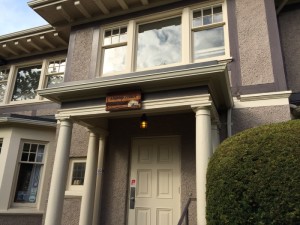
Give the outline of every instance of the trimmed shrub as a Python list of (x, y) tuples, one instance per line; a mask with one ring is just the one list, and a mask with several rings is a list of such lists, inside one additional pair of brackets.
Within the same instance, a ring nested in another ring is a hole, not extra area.
[(276, 124), (266, 125), (244, 131), (226, 140), (220, 145), (211, 159), (208, 167), (207, 178), (207, 225), (225, 224), (236, 225), (300, 225), (300, 120), (294, 120), (292, 121)]

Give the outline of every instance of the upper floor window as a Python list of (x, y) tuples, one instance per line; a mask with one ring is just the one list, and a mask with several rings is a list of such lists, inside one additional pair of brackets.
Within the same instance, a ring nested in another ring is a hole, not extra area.
[(111, 25), (112, 28), (102, 30), (101, 58), (101, 74), (102, 76), (139, 71), (198, 62), (217, 60), (225, 60), (230, 58), (229, 47), (227, 18), (226, 1), (219, 0), (212, 3), (208, 2), (196, 4), (180, 9), (171, 10), (148, 16), (139, 17), (126, 22), (128, 27), (116, 26)]
[(151, 67), (159, 66), (176, 63), (181, 61), (181, 17), (176, 17), (151, 23), (143, 24), (138, 26), (137, 49), (137, 60), (136, 58), (137, 65), (137, 69), (141, 69)]
[(55, 85), (56, 84), (63, 82), (64, 78), (64, 74), (66, 65), (66, 60), (64, 59), (60, 59), (62, 60), (58, 60), (50, 61), (48, 65), (48, 69), (46, 72), (46, 87), (50, 87)]
[(63, 82), (64, 78), (64, 74), (66, 66), (66, 59), (45, 60), (35, 63), (31, 63), (28, 65), (11, 65), (10, 67), (6, 67), (0, 68), (0, 103), (5, 104), (13, 102), (19, 102), (37, 100), (42, 100), (42, 98), (37, 95), (37, 89), (54, 86), (56, 84)]
[(7, 69), (0, 69), (0, 102), (3, 102), (5, 94), (6, 88), (7, 90), (7, 85), (9, 74), (9, 72), (10, 70), (6, 68)]
[(223, 20), (222, 5), (217, 5), (219, 6), (214, 6), (206, 8), (195, 10), (193, 13), (193, 21), (192, 25), (193, 39), (193, 60), (209, 58), (219, 56), (225, 55), (224, 31), (224, 24)]
[(45, 146), (44, 144), (35, 143), (31, 142), (24, 142), (22, 148), (21, 157), (20, 157), (18, 177), (14, 199), (14, 203), (36, 203), (38, 193), (39, 185), (41, 178), (41, 173), (43, 166), (44, 162)]
[(15, 84), (12, 96), (11, 101), (18, 101), (22, 100), (35, 99), (36, 95), (36, 90), (38, 89), (40, 78), (42, 66), (42, 64), (28, 67), (23, 67), (18, 69), (17, 71)]
[(124, 70), (126, 65), (125, 64), (127, 45), (127, 27), (125, 26), (121, 26), (119, 27), (115, 27), (111, 29), (107, 29), (104, 31), (103, 46), (103, 52), (102, 50), (103, 57), (102, 61), (103, 63), (102, 72), (103, 74), (107, 74)]

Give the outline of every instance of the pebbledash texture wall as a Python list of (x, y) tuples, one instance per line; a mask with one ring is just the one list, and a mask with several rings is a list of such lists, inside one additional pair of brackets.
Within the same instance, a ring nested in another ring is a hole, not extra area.
[(235, 109), (233, 109), (232, 114), (232, 130), (233, 134), (235, 134), (244, 130), (261, 125), (279, 122), (287, 121), (291, 119), (289, 105), (282, 105), (280, 106), (275, 106), (267, 107), (269, 106), (251, 108)]
[(268, 28), (266, 17), (266, 12), (265, 5), (264, 1), (258, 0), (251, 1), (245, 0), (236, 0), (236, 11), (237, 29), (239, 48), (242, 86), (255, 85), (261, 84), (270, 83), (274, 82), (271, 53), (270, 46)]

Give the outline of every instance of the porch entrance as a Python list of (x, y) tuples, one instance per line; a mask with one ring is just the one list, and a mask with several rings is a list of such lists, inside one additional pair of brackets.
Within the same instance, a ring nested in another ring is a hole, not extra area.
[(161, 137), (157, 138), (137, 138), (133, 140), (132, 145), (130, 180), (130, 187), (128, 225), (173, 225), (177, 224), (180, 214), (180, 142), (179, 137)]

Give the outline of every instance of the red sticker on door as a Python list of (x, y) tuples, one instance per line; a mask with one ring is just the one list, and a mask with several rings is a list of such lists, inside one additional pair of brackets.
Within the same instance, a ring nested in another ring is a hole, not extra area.
[(131, 179), (130, 187), (131, 186), (136, 186), (136, 180), (135, 179)]

